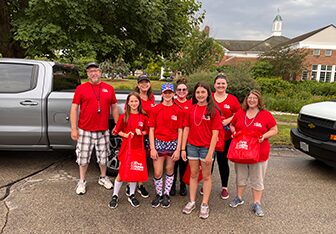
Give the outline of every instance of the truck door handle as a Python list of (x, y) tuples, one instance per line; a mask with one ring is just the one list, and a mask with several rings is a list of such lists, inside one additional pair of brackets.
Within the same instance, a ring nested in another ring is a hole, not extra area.
[(38, 104), (39, 103), (29, 100), (24, 100), (26, 101), (21, 101), (20, 104), (24, 106), (37, 106)]

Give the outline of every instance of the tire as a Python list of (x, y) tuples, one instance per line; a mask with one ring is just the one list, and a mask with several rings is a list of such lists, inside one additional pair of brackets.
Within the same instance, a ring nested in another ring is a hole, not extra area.
[(120, 166), (118, 158), (118, 156), (120, 149), (121, 143), (121, 139), (119, 136), (115, 136), (111, 135), (110, 142), (111, 155), (109, 156), (107, 164), (107, 175), (110, 176), (117, 176), (119, 171), (119, 166)]

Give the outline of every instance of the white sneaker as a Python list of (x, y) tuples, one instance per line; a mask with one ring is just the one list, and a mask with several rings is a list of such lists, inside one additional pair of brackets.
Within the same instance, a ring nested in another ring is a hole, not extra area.
[(106, 177), (99, 177), (98, 184), (102, 185), (103, 186), (107, 189), (112, 189), (113, 187), (113, 185), (108, 176), (104, 176)]
[(76, 190), (76, 194), (81, 195), (85, 194), (86, 190), (86, 181), (82, 182), (83, 181), (79, 181), (77, 184)]

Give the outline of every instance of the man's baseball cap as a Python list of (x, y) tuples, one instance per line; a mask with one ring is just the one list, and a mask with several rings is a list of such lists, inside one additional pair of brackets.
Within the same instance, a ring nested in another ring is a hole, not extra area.
[(147, 75), (143, 74), (144, 75), (140, 75), (137, 80), (138, 83), (144, 80), (150, 81), (149, 77)]
[(95, 62), (91, 62), (89, 63), (85, 66), (85, 70), (87, 70), (89, 68), (94, 67), (99, 68), (99, 64), (98, 64)]
[(174, 88), (173, 84), (169, 83), (165, 83), (167, 84), (162, 84), (161, 89), (161, 93), (165, 92), (166, 91), (170, 91), (174, 92)]

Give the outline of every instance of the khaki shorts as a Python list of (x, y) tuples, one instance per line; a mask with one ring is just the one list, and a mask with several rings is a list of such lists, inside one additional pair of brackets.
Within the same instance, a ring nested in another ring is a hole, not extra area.
[(234, 163), (236, 175), (236, 181), (237, 185), (242, 187), (247, 186), (248, 182), (250, 182), (250, 186), (255, 190), (259, 191), (264, 190), (264, 180), (266, 172), (268, 161), (269, 160), (266, 161), (253, 164), (244, 164)]
[(94, 146), (96, 151), (97, 162), (100, 164), (106, 165), (108, 157), (111, 153), (109, 145), (109, 130), (103, 131), (94, 132), (86, 131), (85, 131), (81, 129), (78, 130), (79, 136), (77, 143), (76, 150), (77, 159), (76, 161), (78, 165), (83, 166), (87, 165), (90, 161), (91, 156)]

